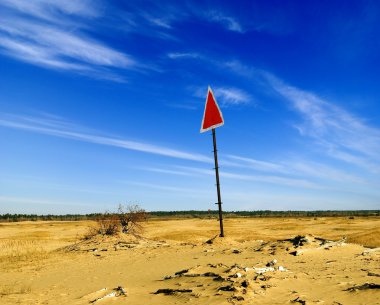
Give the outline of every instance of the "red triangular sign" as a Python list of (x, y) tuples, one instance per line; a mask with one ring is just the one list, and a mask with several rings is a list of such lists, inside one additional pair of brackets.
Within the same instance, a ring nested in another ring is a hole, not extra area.
[(214, 96), (214, 95), (210, 87), (208, 87), (208, 91), (205, 105), (204, 114), (200, 131), (201, 133), (220, 126), (224, 125), (224, 120), (222, 114)]

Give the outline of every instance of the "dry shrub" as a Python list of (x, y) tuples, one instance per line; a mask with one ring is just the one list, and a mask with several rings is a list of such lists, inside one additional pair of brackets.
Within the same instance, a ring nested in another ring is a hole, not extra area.
[(129, 205), (126, 210), (122, 205), (119, 205), (118, 212), (119, 221), (121, 228), (122, 233), (129, 233), (134, 235), (138, 235), (142, 233), (143, 228), (141, 223), (146, 221), (148, 216), (147, 212), (138, 205)]
[(142, 232), (143, 228), (141, 223), (147, 220), (147, 212), (138, 205), (128, 205), (126, 209), (123, 205), (119, 205), (117, 213), (111, 213), (107, 212), (100, 215), (96, 220), (96, 227), (90, 227), (87, 233), (85, 234), (84, 239), (90, 239), (98, 235), (108, 236), (112, 236), (117, 235), (121, 233), (127, 234), (131, 234), (135, 236), (139, 236)]
[(120, 227), (117, 215), (109, 213), (105, 213), (96, 219), (98, 225), (97, 230), (97, 234), (104, 235), (116, 235), (120, 231)]
[(120, 229), (119, 220), (116, 214), (106, 212), (98, 216), (95, 220), (96, 224), (93, 226), (89, 227), (83, 238), (83, 239), (87, 240), (93, 238), (94, 236), (101, 235), (106, 235), (111, 236), (116, 235), (119, 233)]

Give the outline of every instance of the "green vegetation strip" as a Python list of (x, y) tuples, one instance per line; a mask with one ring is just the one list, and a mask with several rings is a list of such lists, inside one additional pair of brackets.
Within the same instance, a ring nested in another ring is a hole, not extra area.
[[(341, 211), (337, 210), (315, 211), (281, 211), (259, 210), (257, 211), (228, 211), (224, 212), (224, 217), (228, 218), (243, 217), (356, 217), (367, 217), (380, 216), (380, 210), (345, 210)], [(79, 214), (53, 215), (19, 214), (0, 214), (0, 222), (36, 221), (72, 221), (95, 220), (105, 215), (102, 213), (84, 214), (83, 215)], [(149, 218), (213, 218), (218, 217), (218, 210), (202, 211), (188, 210), (190, 211), (154, 211), (148, 212)]]

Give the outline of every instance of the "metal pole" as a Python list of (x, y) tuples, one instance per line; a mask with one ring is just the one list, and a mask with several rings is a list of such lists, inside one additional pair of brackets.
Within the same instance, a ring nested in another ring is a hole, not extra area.
[(220, 191), (219, 174), (219, 170), (218, 163), (217, 154), (216, 137), (215, 130), (213, 127), (212, 132), (213, 137), (214, 157), (215, 164), (216, 182), (217, 190), (218, 202), (217, 202), (219, 210), (220, 233), (219, 237), (224, 237), (223, 225), (222, 212), (222, 204)]

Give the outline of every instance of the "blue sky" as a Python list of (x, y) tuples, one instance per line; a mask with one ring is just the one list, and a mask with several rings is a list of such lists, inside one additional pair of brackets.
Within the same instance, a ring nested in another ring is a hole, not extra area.
[(380, 4), (375, 1), (253, 1), (118, 1), (2, 0), (0, 9), (0, 213), (83, 213), (114, 210), (118, 204), (138, 203), (147, 210), (215, 209), (216, 196), (211, 133), (199, 134), (208, 84), (212, 87), (225, 118), (225, 125), (217, 129), (223, 208), (227, 210), (255, 210), (380, 209), (380, 109), (379, 105), (380, 27)]

